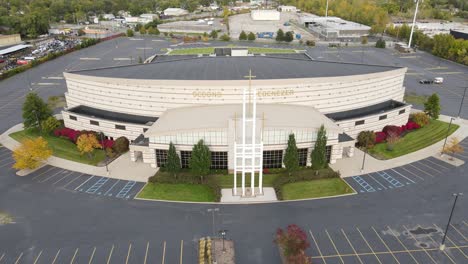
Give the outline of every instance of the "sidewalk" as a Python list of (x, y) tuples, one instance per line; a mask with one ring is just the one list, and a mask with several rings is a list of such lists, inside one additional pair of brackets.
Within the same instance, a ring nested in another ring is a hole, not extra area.
[[(106, 171), (106, 167), (98, 167), (80, 163), (52, 156), (47, 160), (47, 164), (56, 167), (72, 171), (75, 171), (86, 174), (106, 177), (124, 180), (130, 180), (140, 182), (147, 182), (148, 178), (156, 173), (158, 169), (156, 168), (151, 168), (150, 165), (140, 162), (132, 162), (130, 159), (130, 154), (127, 152), (108, 165), (109, 172)], [(7, 135), (11, 134), (11, 133), (22, 130), (24, 125), (18, 124), (8, 130), (0, 136), (0, 143), (8, 149), (12, 150), (18, 147), (21, 144)]]
[[(340, 171), (342, 177), (347, 177), (365, 174), (397, 167), (417, 161), (435, 155), (439, 155), (443, 146), (445, 138), (444, 139), (430, 146), (412, 153), (399, 157), (388, 160), (378, 160), (367, 154), (363, 173), (361, 170), (364, 152), (355, 147), (354, 157), (340, 159), (334, 164), (329, 165), (333, 170)], [(461, 141), (468, 136), (468, 120), (462, 119), (455, 119), (452, 123), (461, 126), (448, 138), (456, 137)], [(439, 120), (446, 122), (450, 122), (451, 117), (440, 115)]]

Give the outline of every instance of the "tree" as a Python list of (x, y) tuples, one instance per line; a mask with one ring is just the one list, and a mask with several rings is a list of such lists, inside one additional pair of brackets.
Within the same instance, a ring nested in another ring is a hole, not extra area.
[(136, 30), (134, 31), (140, 31), (140, 30), (142, 26), (140, 23), (138, 23), (136, 24), (134, 29)]
[(366, 36), (362, 36), (361, 39), (361, 44), (366, 45), (368, 42), (368, 37)]
[(385, 40), (381, 39), (377, 40), (376, 44), (376, 48), (386, 48), (386, 44)]
[(376, 136), (374, 132), (370, 131), (362, 131), (358, 134), (357, 141), (358, 145), (365, 148), (369, 148), (373, 146), (374, 145)]
[(225, 34), (223, 34), (220, 38), (220, 40), (225, 41), (230, 41), (230, 39), (229, 35)]
[(311, 154), (312, 168), (316, 170), (318, 169), (322, 169), (327, 167), (326, 148), (327, 140), (326, 131), (324, 127), (324, 125), (321, 125), (317, 134), (317, 136), (314, 147)]
[[(462, 146), (461, 147), (460, 142), (457, 137), (452, 137), (450, 140), (449, 144), (448, 144), (443, 148), (442, 152), (446, 154), (451, 154), (453, 155), (458, 153), (462, 153), (464, 150)], [(450, 160), (453, 160), (453, 157), (450, 157)]]
[(239, 40), (247, 40), (247, 33), (246, 35), (245, 31), (242, 30), (239, 36)]
[(433, 119), (438, 119), (440, 112), (441, 107), (440, 106), (440, 100), (439, 96), (435, 93), (433, 93), (427, 100), (424, 104), (424, 111)]
[(411, 119), (417, 124), (420, 126), (418, 127), (423, 127), (427, 124), (428, 124), (430, 120), (428, 115), (426, 113), (422, 112), (419, 112), (411, 115)]
[(15, 161), (13, 168), (20, 170), (23, 169), (35, 169), (48, 158), (53, 154), (52, 150), (48, 147), (48, 142), (41, 137), (33, 139), (27, 139), (22, 142), (20, 146), (13, 151), (13, 157)]
[(282, 29), (278, 29), (278, 31), (277, 31), (275, 40), (279, 42), (284, 41), (284, 33)]
[(276, 237), (275, 241), (280, 247), (284, 255), (287, 259), (287, 263), (310, 264), (310, 258), (305, 255), (305, 250), (311, 246), (307, 239), (307, 234), (301, 228), (294, 224), (288, 226), (286, 230), (279, 228), (276, 233)]
[(193, 147), (191, 157), (189, 161), (189, 168), (190, 168), (193, 175), (200, 177), (200, 178), (203, 183), (203, 177), (209, 174), (210, 172), (211, 160), (211, 156), (209, 148), (205, 144), (203, 140), (201, 140)]
[(159, 29), (158, 28), (148, 27), (147, 29), (147, 33), (151, 35), (159, 35), (160, 33)]
[(299, 166), (299, 162), (298, 151), (294, 134), (290, 134), (289, 136), (287, 150), (286, 148), (284, 159), (284, 164), (289, 175), (290, 177), (293, 172), (297, 170)]
[(42, 132), (46, 134), (50, 134), (52, 132), (61, 125), (61, 122), (54, 117), (55, 116), (51, 116), (45, 120), (41, 122)]
[(288, 42), (292, 42), (294, 40), (294, 36), (292, 31), (289, 31), (285, 33), (284, 37), (284, 41)]
[(22, 113), (24, 127), (27, 129), (32, 128), (37, 128), (41, 129), (41, 122), (47, 119), (52, 116), (52, 110), (48, 106), (36, 93), (30, 92), (26, 97), (22, 110), (23, 110), (23, 115)]
[(179, 173), (181, 166), (180, 159), (176, 152), (176, 150), (174, 145), (171, 141), (169, 147), (169, 148), (167, 156), (167, 163), (166, 161), (165, 167), (170, 174), (174, 177), (177, 178), (177, 173)]
[(253, 32), (249, 32), (248, 36), (247, 37), (248, 41), (254, 41), (256, 38), (255, 34)]
[(146, 29), (144, 27), (140, 27), (139, 32), (142, 36), (143, 35), (147, 33)]
[(212, 39), (217, 39), (218, 37), (218, 32), (216, 30), (212, 30), (209, 35)]
[(133, 37), (134, 35), (134, 31), (131, 29), (127, 29), (127, 37)]
[(120, 136), (122, 137), (117, 138), (114, 143), (113, 148), (117, 153), (121, 154), (127, 152), (129, 149), (129, 141), (126, 137)]
[(76, 143), (78, 151), (79, 151), (81, 155), (86, 154), (88, 155), (88, 158), (92, 158), (92, 152), (97, 148), (101, 148), (101, 145), (97, 139), (97, 138), (95, 134), (90, 134), (86, 133), (79, 136)]

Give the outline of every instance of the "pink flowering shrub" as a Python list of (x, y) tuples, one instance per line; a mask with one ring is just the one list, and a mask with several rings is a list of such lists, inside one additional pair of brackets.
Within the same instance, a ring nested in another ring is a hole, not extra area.
[(307, 235), (301, 228), (294, 224), (288, 226), (286, 230), (278, 228), (275, 241), (280, 247), (283, 253), (287, 260), (291, 264), (310, 264), (310, 258), (305, 254), (305, 250), (311, 246), (307, 239)]
[(375, 135), (376, 135), (375, 140), (376, 145), (377, 143), (381, 143), (385, 141), (387, 137), (386, 133), (382, 132), (376, 132)]
[(63, 137), (67, 138), (71, 141), (75, 143), (77, 139), (80, 134), (80, 131), (64, 127), (62, 128), (61, 128), (54, 130), (54, 135), (57, 137)]

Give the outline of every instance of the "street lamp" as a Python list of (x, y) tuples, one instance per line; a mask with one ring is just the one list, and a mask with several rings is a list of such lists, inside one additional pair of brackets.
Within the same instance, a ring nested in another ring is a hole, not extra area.
[(445, 141), (444, 142), (443, 147), (441, 151), (441, 156), (443, 156), (445, 147), (446, 145), (447, 139), (449, 135), (449, 133), (452, 123), (453, 119), (454, 120), (456, 119), (452, 117), (451, 116), (450, 121), (446, 135)]
[(101, 130), (100, 132), (101, 144), (101, 148), (104, 152), (105, 156), (105, 161), (106, 171), (107, 175), (109, 175), (108, 164), (108, 160), (107, 153), (104, 148), (104, 134)]
[(464, 91), (463, 96), (461, 100), (460, 106), (457, 118), (460, 118), (461, 113), (463, 104), (464, 103), (464, 99), (466, 94), (467, 88), (468, 90), (468, 86), (466, 87), (464, 87)]
[(206, 210), (208, 211), (206, 212), (211, 212), (212, 214), (212, 233), (214, 237), (215, 235), (215, 212), (219, 212), (219, 208), (210, 208)]
[(225, 243), (226, 235), (228, 230), (220, 230), (219, 233), (221, 235), (222, 239), (222, 251), (223, 253), (226, 252), (225, 247)]
[(364, 149), (364, 153), (361, 169), (361, 173), (365, 172), (364, 171), (365, 161), (367, 153), (367, 147), (365, 147)]
[(441, 250), (445, 250), (445, 241), (447, 234), (451, 221), (454, 211), (458, 198), (458, 196), (462, 196), (464, 194), (462, 193), (454, 193), (453, 196), (455, 197), (453, 205), (451, 211), (448, 221), (443, 238), (442, 242), (439, 249)]
[(413, 34), (416, 21), (417, 14), (418, 10), (419, 4), (420, 1), (424, 1), (422, 0), (413, 0), (416, 2), (416, 6), (414, 16), (412, 25), (411, 29), (410, 36), (408, 44), (408, 48), (411, 48), (411, 45)]

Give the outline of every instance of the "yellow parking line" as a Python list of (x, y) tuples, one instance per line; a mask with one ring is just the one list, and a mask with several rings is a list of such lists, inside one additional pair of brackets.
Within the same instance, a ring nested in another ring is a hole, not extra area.
[(23, 252), (21, 252), (21, 253), (18, 257), (15, 262), (15, 264), (18, 264), (19, 262), (19, 261), (23, 255)]
[(375, 229), (374, 227), (371, 227), (380, 240), (391, 254), (398, 264), (400, 264), (399, 260), (398, 260), (392, 252), (391, 250), (385, 242), (378, 233)]
[(94, 257), (95, 251), (96, 251), (96, 247), (94, 247), (91, 255), (89, 260), (88, 264), (91, 264)]
[(348, 238), (343, 229), (341, 229), (342, 232), (345, 238), (351, 247), (353, 251), (356, 255), (358, 259), (361, 264), (364, 264), (360, 257), (356, 251), (350, 240)]
[(149, 246), (149, 242), (147, 242), (145, 255), (144, 260), (144, 264), (147, 264), (147, 259)]
[(467, 237), (465, 237), (463, 233), (459, 231), (456, 227), (451, 224), (449, 225), (459, 234), (463, 237), (465, 241), (468, 241)]
[(163, 245), (163, 249), (162, 262), (160, 263), (164, 264), (165, 263), (165, 259), (166, 245), (166, 241), (164, 241)]
[(107, 261), (107, 264), (109, 264), (111, 259), (114, 248), (114, 246), (113, 244), (109, 254)]
[(365, 242), (369, 248), (380, 264), (382, 264), (382, 263), (375, 252), (374, 251), (368, 242), (365, 238), (362, 233), (359, 229), (360, 228), (356, 228)]
[[(445, 250), (441, 251), (446, 255), (453, 264), (456, 264), (456, 262), (447, 254)], [(435, 241), (432, 237), (433, 236), (428, 236), (436, 245), (439, 244), (439, 243)], [(423, 227), (418, 226), (421, 228)]]
[(340, 257), (340, 253), (337, 248), (334, 242), (326, 229), (325, 228), (325, 233), (326, 233), (334, 248), (337, 253), (338, 257), (339, 256), (341, 263), (345, 264), (344, 263), (344, 262), (341, 256)]
[[(416, 242), (416, 243), (420, 243), (414, 236), (406, 227), (407, 226), (403, 226), (406, 231)], [(433, 262), (434, 264), (438, 264), (437, 263), (427, 251), (425, 248), (422, 248), (422, 249), (426, 254)]]
[(317, 248), (320, 255), (320, 256), (324, 262), (326, 264), (325, 258), (324, 258), (319, 246), (318, 247), (318, 243), (317, 243), (315, 238), (312, 233), (310, 229), (309, 228), (309, 233), (313, 240)]
[(73, 264), (75, 258), (79, 250), (79, 248), (76, 248), (76, 249), (72, 258), (70, 262), (70, 264)]
[(127, 255), (126, 262), (124, 263), (128, 264), (128, 263), (130, 256), (132, 245), (130, 242)]
[(60, 253), (61, 249), (59, 249), (56, 254), (51, 264), (55, 264), (55, 262), (57, 259)]
[(183, 262), (183, 240), (181, 240), (180, 251), (180, 264), (184, 263)]
[(36, 264), (40, 257), (42, 253), (42, 251), (40, 251), (40, 252), (37, 257), (36, 257), (34, 262), (32, 263), (35, 264)]
[(402, 242), (389, 226), (387, 226), (387, 227), (395, 238), (396, 238), (401, 245), (408, 253), (415, 262), (415, 263), (419, 264), (419, 263), (415, 258), (408, 250), (408, 249)]
[[(457, 244), (451, 239), (450, 238), (447, 234), (446, 237), (449, 241), (450, 242), (455, 246), (456, 246), (458, 250), (463, 254), (461, 255), (464, 255), (467, 260), (468, 258), (468, 256), (462, 251), (464, 250), (461, 250)], [(442, 229), (435, 224), (433, 224), (435, 227), (442, 230)]]

